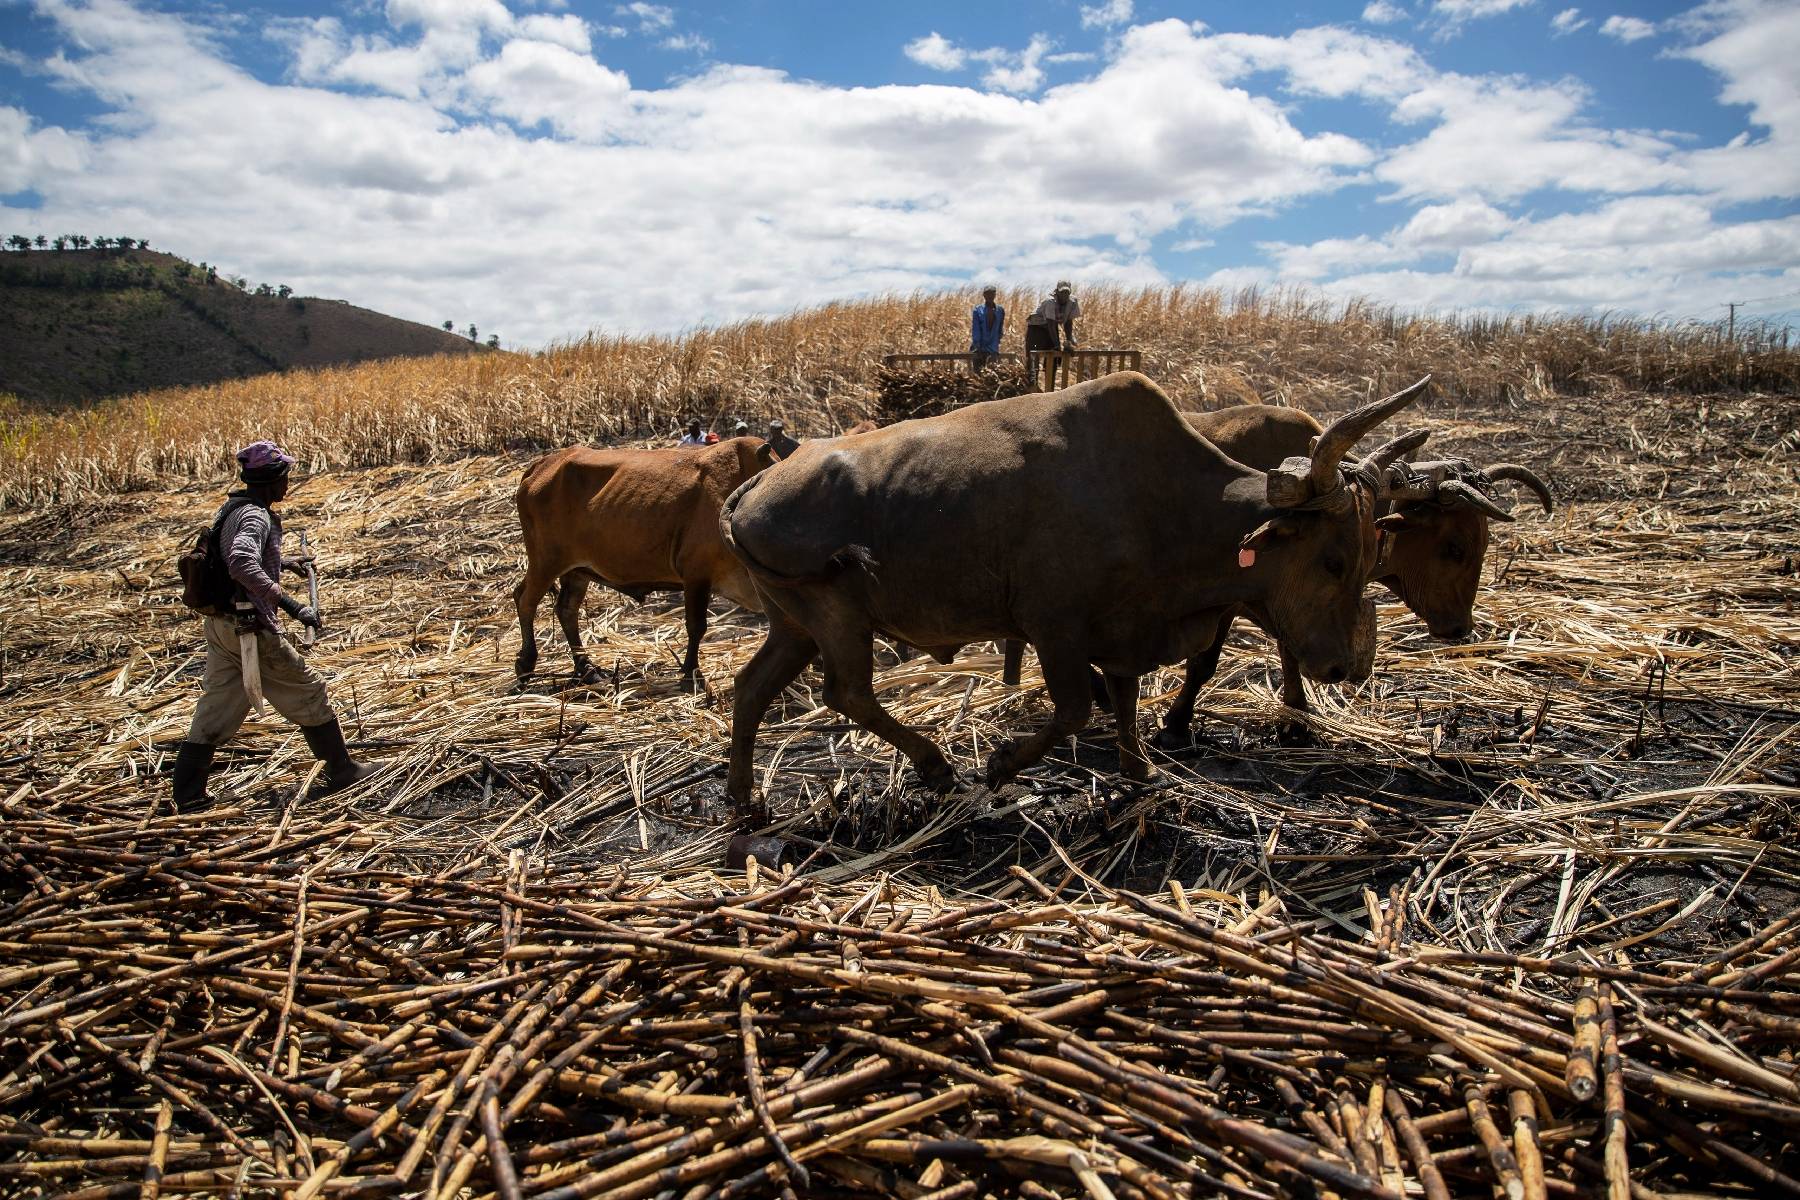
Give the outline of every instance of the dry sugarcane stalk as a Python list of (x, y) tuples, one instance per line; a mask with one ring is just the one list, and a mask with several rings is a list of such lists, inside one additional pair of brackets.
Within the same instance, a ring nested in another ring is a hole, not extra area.
[(1507, 1200), (1524, 1200), (1526, 1190), (1517, 1160), (1496, 1125), (1484, 1099), (1480, 1085), (1470, 1082), (1465, 1085), (1463, 1093), (1473, 1128), (1483, 1147), (1499, 1188)]
[(1584, 1102), (1591, 1099), (1597, 1089), (1596, 1064), (1600, 1048), (1601, 1030), (1599, 1021), (1596, 982), (1590, 977), (1583, 977), (1577, 996), (1574, 1017), (1574, 1044), (1569, 1053), (1565, 1071), (1565, 1079), (1571, 1095), (1578, 1101)]
[(485, 1084), (481, 1104), (481, 1120), (497, 1191), (503, 1200), (521, 1200), (522, 1195), (519, 1178), (500, 1124), (497, 1093), (493, 1083)]
[(1625, 1108), (1625, 1091), (1618, 1039), (1616, 1016), (1609, 982), (1599, 983), (1597, 1000), (1601, 1033), (1601, 1070), (1604, 1110), (1604, 1173), (1610, 1200), (1628, 1200), (1630, 1183), (1626, 1144), (1627, 1132)]
[(1518, 1166), (1525, 1200), (1544, 1200), (1546, 1189), (1536, 1107), (1533, 1098), (1523, 1090), (1513, 1089), (1507, 1093), (1508, 1108), (1512, 1127), (1511, 1142), (1515, 1160)]
[(170, 1099), (164, 1098), (158, 1107), (152, 1143), (148, 1160), (144, 1168), (141, 1200), (158, 1200), (162, 1184), (165, 1164), (169, 1150), (173, 1108)]

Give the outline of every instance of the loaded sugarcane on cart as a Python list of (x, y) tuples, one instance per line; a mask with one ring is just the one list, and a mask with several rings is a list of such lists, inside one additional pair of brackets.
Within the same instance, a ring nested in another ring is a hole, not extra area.
[(989, 363), (1019, 364), (1022, 358), (1031, 391), (1052, 391), (1117, 371), (1142, 369), (1142, 353), (1134, 349), (1105, 348), (1066, 350), (1034, 350), (1022, 355), (1009, 353), (982, 355), (966, 353), (891, 354), (883, 356), (882, 366), (890, 371), (943, 364), (955, 372), (959, 367), (973, 374), (975, 361), (979, 357)]

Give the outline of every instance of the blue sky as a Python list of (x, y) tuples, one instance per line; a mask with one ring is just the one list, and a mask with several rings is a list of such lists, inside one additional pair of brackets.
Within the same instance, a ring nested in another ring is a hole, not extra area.
[(153, 0), (0, 0), (0, 234), (125, 234), (233, 273), (434, 323), (450, 317), (525, 348), (591, 331), (669, 331), (863, 294), (999, 282), (1038, 290), (1053, 281), (1293, 286), (1430, 310), (1609, 311), (1711, 321), (1741, 300), (1740, 319), (1795, 321), (1800, 298), (1800, 5), (1788, 0), (1573, 5), (1552, 0), (1382, 0), (1297, 6), (1046, 0), (1028, 5), (874, 4), (765, 0), (704, 4), (538, 0), (355, 0), (336, 4)]

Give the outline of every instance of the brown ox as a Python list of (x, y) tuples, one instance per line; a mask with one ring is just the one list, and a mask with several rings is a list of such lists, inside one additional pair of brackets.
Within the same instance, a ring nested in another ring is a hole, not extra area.
[(736, 678), (728, 792), (742, 813), (750, 812), (756, 727), (769, 701), (817, 655), (823, 661), (825, 702), (904, 752), (927, 784), (942, 791), (955, 785), (955, 773), (937, 745), (901, 724), (878, 703), (872, 687), (872, 638), (876, 631), (944, 655), (971, 641), (1016, 638), (1036, 644), (1055, 714), (1038, 732), (996, 749), (986, 765), (990, 786), (1002, 782), (1087, 725), (1089, 662), (1105, 672), (1119, 731), (1121, 770), (1134, 779), (1153, 774), (1134, 731), (1139, 677), (1157, 666), (1190, 658), (1212, 642), (1226, 613), (1248, 603), (1265, 613), (1307, 676), (1334, 683), (1354, 670), (1361, 595), (1376, 552), (1373, 481), (1339, 469), (1354, 441), (1424, 391), (1424, 383), (1342, 418), (1320, 436), (1314, 453), (1266, 474), (1233, 461), (1191, 430), (1162, 391), (1142, 375), (1125, 371), (1063, 390), (980, 403), (934, 418), (904, 422), (864, 435), (808, 445), (777, 469), (750, 480), (728, 499), (719, 519), (727, 544), (749, 567), (770, 618), (768, 639)]
[[(1488, 494), (1495, 483), (1515, 482), (1533, 491), (1547, 514), (1554, 506), (1548, 486), (1528, 468), (1508, 463), (1480, 469), (1463, 460), (1395, 465), (1383, 460), (1384, 493), (1378, 525), (1388, 536), (1372, 581), (1384, 584), (1425, 623), (1433, 637), (1454, 642), (1469, 636), (1492, 520), (1511, 521), (1513, 516), (1496, 505)], [(1267, 471), (1293, 455), (1304, 454), (1322, 428), (1313, 417), (1296, 409), (1265, 405), (1244, 405), (1210, 412), (1185, 414), (1189, 424), (1234, 460)], [(1158, 741), (1169, 746), (1187, 744), (1198, 690), (1214, 676), (1230, 622), (1216, 642), (1189, 662), (1184, 686), (1165, 717)], [(1283, 652), (1282, 694), (1284, 703), (1303, 712), (1308, 706), (1304, 685)], [(1424, 434), (1414, 434), (1377, 452), (1390, 459), (1423, 443)], [(1008, 643), (1004, 676), (1007, 683), (1017, 683), (1020, 645)]]
[(588, 683), (600, 677), (580, 646), (579, 612), (590, 581), (601, 583), (640, 601), (653, 591), (678, 589), (684, 592), (688, 641), (682, 669), (683, 680), (693, 679), (711, 595), (716, 592), (755, 612), (762, 608), (744, 568), (725, 548), (719, 533), (719, 507), (732, 490), (775, 460), (760, 438), (740, 437), (701, 448), (670, 450), (595, 449), (579, 445), (547, 454), (528, 465), (516, 496), (528, 562), (527, 573), (514, 592), (522, 641), (514, 668), (522, 681), (536, 667), (535, 615), (544, 593), (557, 586), (556, 612), (570, 646), (577, 676)]

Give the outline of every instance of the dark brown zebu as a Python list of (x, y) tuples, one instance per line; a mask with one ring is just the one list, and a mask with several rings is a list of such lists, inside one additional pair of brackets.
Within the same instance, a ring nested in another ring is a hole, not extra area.
[[(1482, 469), (1461, 458), (1407, 464), (1398, 460), (1424, 443), (1424, 432), (1390, 442), (1369, 459), (1382, 475), (1377, 525), (1384, 538), (1371, 579), (1386, 586), (1425, 624), (1432, 637), (1453, 642), (1467, 637), (1473, 628), (1474, 607), (1490, 537), (1489, 522), (1515, 520), (1492, 496), (1494, 484), (1513, 482), (1532, 490), (1548, 514), (1554, 507), (1548, 485), (1528, 468), (1507, 462)], [(1317, 420), (1299, 410), (1266, 405), (1246, 405), (1205, 413), (1187, 413), (1189, 424), (1234, 459), (1260, 469), (1271, 469), (1291, 455), (1302, 454), (1322, 431)], [(1166, 714), (1157, 740), (1167, 746), (1187, 743), (1198, 691), (1214, 674), (1231, 625), (1228, 617), (1214, 643), (1189, 662), (1182, 690)], [(1282, 649), (1282, 702), (1300, 712), (1309, 708), (1304, 685), (1287, 652)], [(1242, 613), (1262, 626), (1255, 611)]]
[(1373, 480), (1339, 468), (1355, 440), (1423, 392), (1426, 381), (1340, 419), (1321, 435), (1314, 453), (1266, 474), (1233, 461), (1192, 431), (1160, 388), (1128, 371), (1055, 392), (979, 403), (945, 415), (812, 445), (737, 490), (720, 513), (724, 541), (750, 569), (771, 624), (768, 639), (737, 677), (728, 792), (743, 814), (750, 812), (756, 727), (770, 700), (817, 655), (823, 661), (825, 702), (902, 750), (930, 787), (954, 787), (955, 773), (939, 748), (883, 710), (872, 690), (872, 636), (878, 632), (944, 656), (970, 641), (1015, 638), (1037, 645), (1055, 715), (1039, 731), (995, 750), (986, 768), (992, 786), (1039, 760), (1051, 745), (1085, 727), (1090, 711), (1089, 662), (1105, 672), (1118, 724), (1122, 772), (1139, 780), (1153, 773), (1134, 732), (1139, 676), (1210, 646), (1225, 613), (1247, 603), (1264, 612), (1307, 676), (1333, 683), (1354, 669), (1362, 589), (1376, 550)]
[[(1377, 526), (1386, 535), (1372, 581), (1385, 585), (1424, 622), (1433, 637), (1453, 642), (1468, 637), (1493, 520), (1512, 521), (1514, 516), (1494, 502), (1493, 485), (1511, 481), (1532, 490), (1548, 514), (1554, 506), (1548, 486), (1530, 469), (1509, 462), (1482, 469), (1461, 458), (1409, 464), (1397, 460), (1424, 443), (1423, 432), (1388, 443), (1370, 460), (1382, 471), (1383, 494)], [(1292, 408), (1255, 404), (1185, 415), (1189, 425), (1234, 460), (1262, 470), (1273, 469), (1289, 457), (1305, 454), (1323, 428), (1310, 414)], [(1164, 717), (1158, 743), (1173, 746), (1188, 742), (1198, 690), (1214, 676), (1231, 625), (1228, 619), (1217, 641), (1189, 662), (1182, 690)], [(1309, 708), (1303, 681), (1283, 656), (1282, 702), (1300, 712)], [(1017, 684), (1023, 645), (1013, 641), (1006, 646), (1004, 681)], [(1256, 621), (1254, 612), (1238, 613)]]
[(755, 612), (762, 607), (743, 565), (727, 551), (720, 537), (719, 509), (733, 489), (775, 460), (762, 438), (739, 437), (701, 448), (657, 450), (566, 448), (540, 457), (528, 466), (516, 495), (528, 567), (514, 594), (522, 638), (514, 669), (523, 680), (537, 663), (535, 612), (545, 592), (557, 586), (556, 612), (569, 643), (577, 676), (588, 683), (600, 676), (582, 650), (578, 615), (590, 581), (606, 585), (640, 601), (656, 590), (683, 590), (688, 641), (681, 671), (684, 682), (694, 677), (710, 599), (715, 592)]

